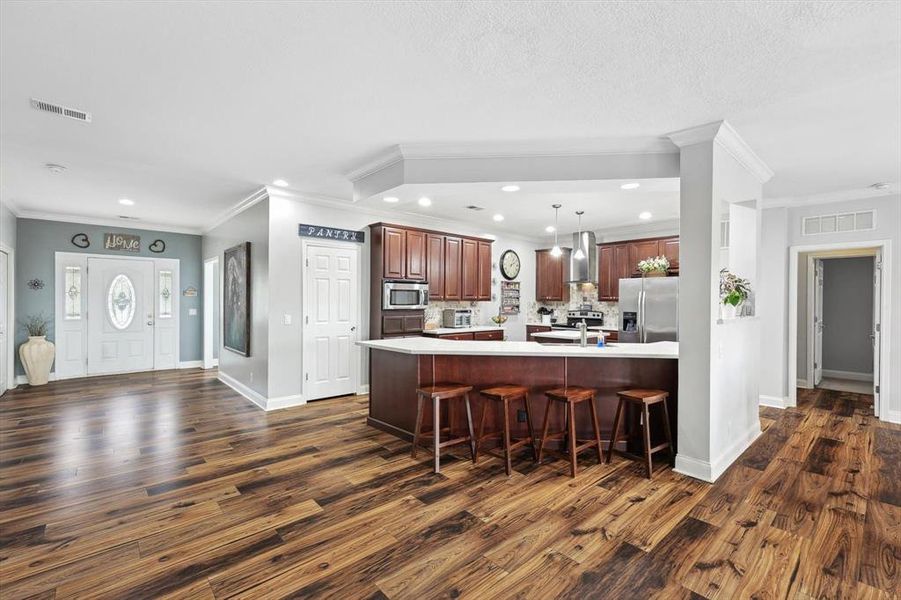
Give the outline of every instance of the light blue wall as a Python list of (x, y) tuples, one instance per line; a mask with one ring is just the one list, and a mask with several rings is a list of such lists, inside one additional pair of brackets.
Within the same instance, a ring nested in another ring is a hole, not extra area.
[[(198, 291), (197, 297), (180, 297), (180, 361), (202, 360), (202, 260), (201, 256), (202, 238), (198, 235), (170, 233), (145, 230), (19, 218), (16, 224), (16, 264), (15, 273), (16, 347), (27, 339), (18, 322), (28, 314), (43, 313), (52, 319), (54, 312), (55, 252), (74, 252), (176, 259), (180, 259), (180, 288), (195, 287)], [(103, 251), (103, 236), (107, 231), (141, 235), (141, 251), (137, 253)], [(86, 233), (90, 241), (90, 247), (82, 250), (71, 243), (71, 238), (78, 233)], [(166, 251), (157, 255), (146, 248), (156, 239), (164, 240)], [(44, 289), (31, 290), (26, 283), (33, 279), (44, 280)], [(25, 373), (16, 355), (16, 374)], [(53, 340), (54, 333), (52, 325), (47, 339)], [(194, 317), (188, 314), (192, 307), (197, 313)]]

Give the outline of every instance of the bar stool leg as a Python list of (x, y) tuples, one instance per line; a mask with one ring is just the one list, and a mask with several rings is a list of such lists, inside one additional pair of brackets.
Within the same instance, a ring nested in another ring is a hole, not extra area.
[(662, 403), (664, 418), (664, 431), (668, 445), (669, 445), (668, 450), (671, 459), (671, 463), (673, 463), (675, 459), (675, 455), (672, 440), (672, 438), (668, 413), (667, 401), (665, 397)]
[(511, 466), (510, 435), (509, 412), (509, 400), (505, 397), (503, 400), (503, 433), (505, 462), (505, 470), (508, 477), (511, 475), (512, 465)]
[(550, 412), (553, 405), (553, 401), (549, 399), (547, 401), (546, 410), (544, 418), (542, 436), (538, 450), (537, 462), (541, 463), (548, 433)]
[(613, 428), (611, 436), (611, 440), (608, 449), (606, 461), (607, 463), (611, 463), (614, 447), (618, 440), (618, 434), (620, 428), (624, 401), (620, 398), (618, 404), (613, 423)]
[(476, 457), (475, 438), (473, 430), (473, 425), (469, 393), (467, 392), (464, 396), (465, 407), (466, 409), (467, 422), (469, 437), (469, 444), (471, 452), (472, 462), (476, 463)]
[(479, 450), (483, 440), (486, 415), (487, 414), (488, 400), (483, 397), (482, 402), (481, 412), (479, 420), (478, 434), (475, 446), (475, 455), (477, 460)]
[(538, 454), (537, 445), (535, 437), (535, 432), (533, 428), (531, 413), (530, 402), (528, 394), (523, 396), (523, 400), (525, 405), (527, 424), (532, 447), (533, 457), (537, 462), (538, 459)]
[(569, 448), (571, 473), (571, 477), (575, 478), (577, 473), (577, 456), (576, 452), (577, 442), (575, 424), (575, 419), (574, 415), (575, 411), (575, 405), (568, 403), (569, 408), (568, 413)]
[(650, 434), (649, 409), (647, 404), (643, 403), (642, 407), (643, 423), (644, 452), (647, 470), (647, 475), (649, 479), (652, 477), (652, 464), (651, 447)]
[(416, 420), (414, 429), (413, 446), (412, 444), (411, 458), (415, 459), (417, 454), (417, 447), (420, 442), (421, 426), (424, 399), (421, 394), (417, 394), (417, 407)]
[(433, 418), (434, 440), (434, 473), (440, 473), (440, 401), (438, 397), (433, 397)]
[(599, 426), (597, 413), (594, 401), (594, 395), (589, 400), (589, 404), (593, 428), (597, 450), (599, 464), (603, 464), (604, 462)]

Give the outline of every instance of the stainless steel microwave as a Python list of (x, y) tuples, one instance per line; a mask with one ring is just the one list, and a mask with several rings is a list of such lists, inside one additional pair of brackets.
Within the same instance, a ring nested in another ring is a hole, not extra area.
[(383, 285), (383, 295), (382, 306), (383, 310), (408, 310), (423, 309), (427, 307), (429, 302), (429, 291), (427, 283), (417, 282), (413, 282), (385, 281)]

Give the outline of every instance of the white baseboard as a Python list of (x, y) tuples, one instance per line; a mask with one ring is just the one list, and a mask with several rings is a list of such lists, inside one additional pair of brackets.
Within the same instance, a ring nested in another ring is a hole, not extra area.
[(844, 371), (822, 369), (823, 377), (835, 378), (840, 379), (869, 382), (872, 383), (874, 379), (874, 373), (864, 373)]
[(786, 397), (779, 397), (764, 395), (759, 395), (759, 405), (764, 406), (782, 409), (786, 407), (788, 400)]
[[(17, 375), (13, 382), (16, 386), (21, 385), (28, 384), (28, 379), (26, 375)], [(51, 382), (58, 380), (54, 371), (49, 374), (48, 381)]]
[(901, 424), (901, 411), (891, 411), (886, 409), (880, 410), (880, 420), (897, 424)]
[(808, 382), (806, 379), (802, 379), (798, 378), (796, 382), (796, 387), (800, 388), (811, 389), (812, 387)]
[(299, 406), (306, 404), (306, 401), (301, 394), (285, 396), (267, 399), (265, 409), (268, 411)]
[(714, 460), (710, 462), (686, 456), (677, 453), (674, 470), (678, 473), (710, 483), (714, 483), (719, 476), (762, 434), (758, 422), (751, 427), (745, 434), (737, 438), (730, 447)]
[(196, 360), (192, 361), (180, 361), (176, 368), (179, 369), (183, 369), (202, 368), (203, 364), (202, 360)]
[(217, 378), (223, 383), (256, 405), (266, 411), (267, 403), (267, 399), (257, 392), (249, 388), (242, 383), (238, 381), (226, 374), (220, 371)]
[(366, 385), (362, 385), (358, 386), (357, 394), (360, 395), (364, 395), (369, 393), (370, 388), (369, 384), (364, 384)]

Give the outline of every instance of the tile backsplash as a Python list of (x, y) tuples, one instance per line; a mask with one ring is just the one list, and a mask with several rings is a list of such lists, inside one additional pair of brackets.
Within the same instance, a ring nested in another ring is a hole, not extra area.
[(541, 317), (537, 311), (540, 306), (552, 309), (554, 313), (552, 317), (562, 321), (566, 319), (566, 315), (569, 310), (579, 310), (581, 304), (592, 304), (592, 309), (604, 313), (604, 324), (615, 326), (619, 324), (619, 307), (617, 302), (598, 301), (597, 287), (593, 285), (577, 284), (570, 284), (570, 303), (556, 302), (542, 302), (530, 301), (527, 309), (529, 323), (537, 323), (541, 321)]
[(474, 325), (483, 324), (482, 317), (483, 302), (455, 301), (431, 301), (425, 311), (425, 329), (432, 329), (442, 327), (442, 311), (447, 308), (464, 308), (472, 310), (472, 321)]

